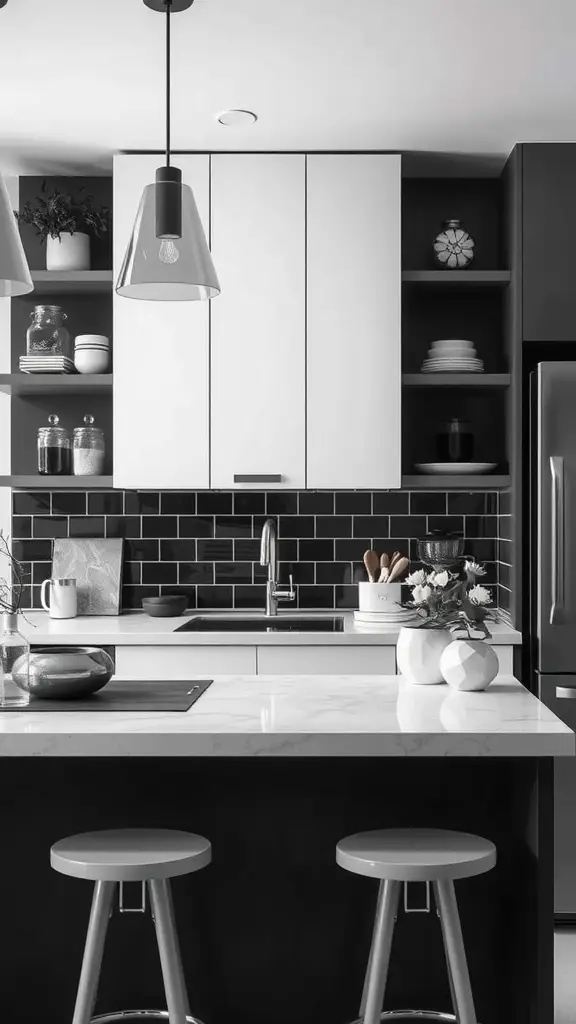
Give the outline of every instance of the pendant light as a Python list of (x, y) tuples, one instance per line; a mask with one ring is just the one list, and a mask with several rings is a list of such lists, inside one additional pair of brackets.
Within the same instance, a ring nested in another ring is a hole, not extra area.
[[(0, 175), (0, 297), (8, 297), (21, 295), (31, 292), (34, 287), (6, 185)], [(0, 8), (6, 6), (7, 0), (0, 0)]]
[(182, 171), (171, 165), (170, 153), (171, 15), (188, 9), (195, 0), (142, 0), (151, 9), (166, 14), (166, 165), (157, 169), (155, 183), (145, 187), (116, 287), (118, 295), (136, 299), (173, 301), (209, 299), (219, 294), (220, 287), (191, 188), (182, 182)]

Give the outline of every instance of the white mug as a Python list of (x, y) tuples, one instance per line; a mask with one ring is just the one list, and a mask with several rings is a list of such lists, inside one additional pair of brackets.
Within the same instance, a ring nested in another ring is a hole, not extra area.
[[(44, 579), (41, 589), (41, 602), (43, 607), (49, 614), (51, 618), (60, 619), (74, 618), (77, 614), (77, 582), (75, 578)], [(50, 588), (50, 600), (47, 604), (46, 596), (48, 588)]]

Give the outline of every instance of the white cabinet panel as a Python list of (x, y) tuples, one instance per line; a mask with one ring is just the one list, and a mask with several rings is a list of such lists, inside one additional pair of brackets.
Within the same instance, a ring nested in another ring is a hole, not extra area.
[(175, 680), (222, 674), (256, 674), (256, 648), (249, 646), (234, 647), (230, 646), (118, 646), (116, 648), (116, 674), (117, 678), (134, 679)]
[[(212, 250), (222, 292), (211, 308), (211, 487), (229, 488), (239, 483), (234, 476), (252, 476), (267, 487), (305, 488), (305, 158), (300, 154), (218, 154), (212, 156), (211, 189)], [(280, 475), (280, 481), (260, 481), (258, 477)]]
[(307, 158), (307, 487), (312, 488), (396, 488), (401, 486), (401, 375), (400, 322), (401, 318), (400, 157), (395, 155), (312, 155)]
[[(170, 302), (133, 300), (114, 294), (114, 323), (113, 346), (114, 376), (114, 486), (130, 488), (207, 488), (209, 484), (209, 302)], [(131, 233), (143, 188), (155, 180), (155, 169), (164, 161), (161, 155), (121, 155), (114, 158), (114, 274), (117, 279)], [(209, 225), (209, 156), (199, 155), (178, 157), (184, 182), (192, 187), (202, 222), (207, 233)]]
[(336, 675), (395, 674), (395, 648), (382, 646), (315, 646), (275, 646), (257, 647), (258, 675), (295, 674), (327, 674)]

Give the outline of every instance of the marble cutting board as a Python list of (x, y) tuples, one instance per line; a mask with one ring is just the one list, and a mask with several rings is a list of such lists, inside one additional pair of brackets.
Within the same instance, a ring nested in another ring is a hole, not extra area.
[(123, 561), (123, 539), (119, 538), (108, 539), (96, 538), (76, 539), (55, 539), (53, 552), (52, 573), (53, 578), (73, 578), (77, 579), (78, 605), (78, 615), (119, 615), (121, 610), (122, 569)]

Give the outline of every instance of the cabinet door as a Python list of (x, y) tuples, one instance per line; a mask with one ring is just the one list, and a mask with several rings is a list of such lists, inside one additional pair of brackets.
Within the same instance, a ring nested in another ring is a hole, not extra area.
[(256, 648), (251, 646), (234, 647), (230, 646), (166, 646), (150, 646), (146, 645), (120, 646), (116, 647), (116, 677), (124, 679), (192, 679), (196, 676), (212, 676), (222, 674), (256, 674)]
[(391, 155), (314, 155), (307, 157), (307, 487), (312, 488), (399, 488), (401, 483), (400, 360), (401, 260), (400, 217), (400, 156)]
[(395, 646), (361, 646), (357, 645), (343, 646), (261, 646), (257, 648), (258, 675), (292, 674), (315, 675), (394, 675), (396, 671)]
[(576, 204), (574, 200), (576, 177), (576, 144), (527, 144), (522, 147), (523, 177), (523, 339), (527, 341), (576, 341), (576, 290), (574, 286), (574, 241), (576, 237)]
[(211, 487), (218, 488), (262, 484), (269, 488), (301, 488), (305, 486), (305, 157), (300, 155), (213, 155), (211, 179), (212, 249), (222, 291), (211, 311)]
[[(114, 294), (114, 327), (113, 348), (114, 370), (114, 486), (129, 488), (207, 488), (209, 484), (209, 302), (166, 302), (133, 300)], [(114, 159), (114, 275), (117, 279), (131, 233), (143, 188), (154, 180), (156, 167), (163, 161), (159, 155), (120, 155)], [(183, 156), (178, 159), (184, 182), (192, 187), (205, 231), (209, 229), (209, 156)]]

